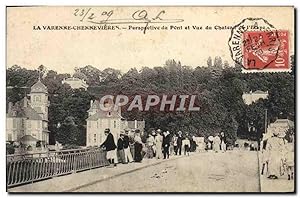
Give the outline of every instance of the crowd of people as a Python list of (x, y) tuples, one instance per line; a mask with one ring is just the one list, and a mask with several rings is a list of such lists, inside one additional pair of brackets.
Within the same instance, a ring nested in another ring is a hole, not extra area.
[[(135, 162), (139, 163), (142, 162), (143, 158), (168, 159), (172, 155), (188, 155), (192, 152), (196, 151), (196, 148), (201, 146), (196, 140), (194, 136), (191, 137), (187, 134), (183, 134), (180, 130), (178, 133), (171, 135), (169, 131), (162, 132), (160, 129), (151, 131), (144, 142), (142, 141), (141, 132), (137, 129), (133, 135), (129, 135), (129, 131), (121, 132), (116, 144), (113, 135), (108, 128), (104, 132), (106, 136), (105, 141), (99, 146), (106, 150), (106, 156), (110, 166), (108, 167), (115, 167), (118, 162), (125, 164)], [(262, 158), (262, 175), (266, 173), (269, 179), (276, 179), (286, 173), (289, 181), (290, 180), (294, 179), (294, 144), (289, 142), (277, 132), (274, 132), (270, 138), (264, 135), (261, 146)], [(223, 132), (214, 136), (209, 136), (204, 146), (202, 146), (206, 150), (211, 150), (215, 152), (225, 152), (227, 147), (225, 134)]]
[(184, 134), (180, 131), (172, 135), (171, 135), (169, 131), (163, 131), (159, 129), (151, 131), (146, 138), (144, 142), (142, 141), (141, 132), (138, 130), (135, 131), (133, 135), (129, 135), (129, 131), (122, 131), (117, 141), (115, 142), (113, 134), (110, 131), (110, 129), (105, 129), (104, 134), (105, 132), (106, 137), (105, 141), (99, 146), (106, 150), (106, 155), (111, 167), (115, 167), (118, 162), (125, 164), (135, 162), (142, 162), (143, 158), (147, 158), (152, 159), (152, 158), (161, 159), (169, 159), (170, 155), (188, 155), (192, 152), (196, 151), (197, 147), (203, 148), (203, 150), (212, 150), (216, 152), (220, 151), (225, 152), (226, 150), (226, 139), (224, 133), (218, 134), (208, 137), (207, 143), (203, 142), (197, 142), (195, 136), (190, 137), (187, 133)]
[(292, 138), (289, 143), (284, 135), (283, 135), (277, 131), (274, 131), (271, 137), (268, 137), (264, 134), (261, 147), (262, 157), (262, 169), (261, 173), (262, 175), (266, 174), (268, 179), (278, 179), (279, 176), (287, 175), (288, 180), (294, 180), (294, 144)]

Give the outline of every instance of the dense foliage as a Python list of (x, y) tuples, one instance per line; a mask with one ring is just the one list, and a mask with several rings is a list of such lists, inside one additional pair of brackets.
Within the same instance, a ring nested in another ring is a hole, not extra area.
[[(164, 66), (150, 68), (145, 66), (140, 70), (133, 68), (123, 74), (119, 70), (108, 68), (101, 70), (89, 65), (81, 68), (76, 68), (74, 76), (85, 79), (89, 86), (88, 90), (73, 90), (67, 85), (61, 83), (63, 79), (70, 76), (70, 74), (60, 74), (51, 70), (46, 72), (45, 67), (41, 66), (36, 70), (28, 70), (19, 66), (14, 66), (7, 69), (7, 101), (15, 102), (21, 99), (25, 93), (29, 93), (30, 87), (37, 79), (39, 74), (38, 70), (42, 71), (43, 75), (42, 82), (48, 87), (50, 104), (49, 115), (49, 128), (51, 132), (51, 144), (57, 140), (64, 144), (85, 145), (85, 136), (87, 112), (91, 99), (96, 99), (107, 94), (115, 95), (120, 94), (131, 96), (137, 94), (143, 95), (150, 94), (166, 95), (179, 94), (198, 95), (197, 103), (200, 107), (200, 111), (192, 112), (161, 112), (153, 110), (145, 112), (137, 111), (123, 112), (123, 117), (132, 120), (146, 120), (146, 132), (159, 128), (163, 130), (168, 130), (172, 133), (180, 130), (191, 135), (202, 136), (214, 135), (222, 131), (226, 134), (230, 143), (234, 142), (238, 136), (250, 138), (257, 138), (264, 130), (264, 124), (265, 108), (268, 112), (268, 122), (272, 122), (279, 117), (294, 120), (294, 112), (295, 108), (294, 99), (294, 73), (242, 73), (240, 67), (230, 65), (219, 57), (208, 57), (207, 66), (192, 68), (174, 60), (167, 60)], [(243, 102), (242, 93), (259, 90), (269, 92), (268, 100), (260, 100), (248, 106)], [(248, 132), (249, 123), (255, 126), (257, 134), (252, 134)], [(294, 62), (291, 57), (292, 68)]]

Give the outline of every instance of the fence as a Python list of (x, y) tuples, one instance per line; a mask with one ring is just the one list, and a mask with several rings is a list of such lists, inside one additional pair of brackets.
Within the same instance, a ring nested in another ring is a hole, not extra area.
[(98, 167), (105, 166), (109, 164), (106, 158), (105, 152), (99, 148), (94, 148), (92, 149), (86, 149), (66, 150), (44, 153), (38, 153), (18, 155), (7, 155), (7, 164), (6, 168), (7, 174), (7, 186), (10, 187), (31, 182), (53, 177), (67, 174)]

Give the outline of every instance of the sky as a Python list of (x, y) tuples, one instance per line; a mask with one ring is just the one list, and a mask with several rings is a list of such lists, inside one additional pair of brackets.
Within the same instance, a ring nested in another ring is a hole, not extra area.
[[(180, 60), (182, 64), (194, 67), (206, 65), (207, 58), (218, 56), (232, 64), (228, 42), (231, 33), (230, 29), (214, 30), (214, 26), (233, 27), (247, 17), (264, 18), (278, 30), (288, 30), (290, 34), (290, 41), (294, 41), (294, 11), (292, 7), (47, 7), (7, 7), (7, 68), (17, 64), (25, 68), (36, 69), (40, 64), (60, 73), (73, 73), (75, 67), (80, 67), (91, 65), (102, 70), (108, 67), (114, 68), (125, 72), (134, 67), (140, 69), (145, 66), (150, 67), (161, 66), (169, 59)], [(149, 24), (149, 26), (167, 26), (170, 30), (148, 30), (144, 33), (139, 30), (128, 30), (129, 25), (136, 27), (145, 25), (131, 24), (119, 25), (128, 29), (114, 30), (34, 30), (34, 28), (46, 26), (84, 26), (99, 25), (88, 22), (88, 16), (93, 13), (94, 21), (104, 20), (109, 13), (113, 13), (109, 19), (129, 19), (135, 11), (146, 10), (148, 19), (154, 18), (160, 11), (165, 11), (160, 17), (164, 19), (182, 19), (184, 22), (168, 24)], [(194, 30), (192, 26), (202, 26), (203, 30)], [(293, 53), (293, 42), (290, 42), (290, 53)], [(179, 29), (170, 29), (171, 25), (177, 26)], [(210, 26), (213, 30), (205, 30), (205, 26)], [(190, 30), (185, 30), (185, 26), (190, 26)], [(84, 14), (80, 16), (83, 8)]]

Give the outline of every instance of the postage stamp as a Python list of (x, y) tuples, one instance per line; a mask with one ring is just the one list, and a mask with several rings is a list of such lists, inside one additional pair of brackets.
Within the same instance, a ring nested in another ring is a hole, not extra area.
[(280, 44), (277, 56), (277, 58), (266, 67), (269, 69), (290, 69), (290, 65), (289, 50), (289, 31), (285, 30), (279, 30), (278, 33)]
[(250, 32), (244, 32), (243, 35), (243, 52), (244, 56), (243, 60), (243, 64), (246, 69), (263, 69), (267, 67), (273, 62), (274, 62), (278, 55), (279, 48), (280, 42), (278, 38), (277, 32), (252, 31)]
[(238, 64), (244, 67), (244, 69), (250, 70), (275, 69), (288, 69), (288, 32), (284, 31), (279, 31), (271, 24), (266, 20), (262, 18), (246, 18), (240, 23), (233, 27), (230, 38), (228, 42), (231, 54), (232, 59)]

